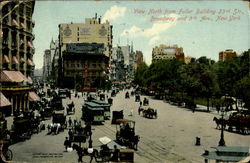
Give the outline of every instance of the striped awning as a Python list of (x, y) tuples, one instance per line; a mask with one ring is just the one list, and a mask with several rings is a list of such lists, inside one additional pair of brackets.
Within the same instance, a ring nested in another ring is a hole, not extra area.
[(33, 48), (33, 46), (31, 42), (29, 40), (28, 42), (28, 46), (31, 48)]
[(4, 55), (4, 62), (6, 63), (10, 63), (9, 57), (6, 55)]
[(12, 25), (14, 25), (18, 27), (19, 27), (19, 26), (18, 22), (14, 19), (12, 19)]
[(1, 93), (3, 92), (0, 92), (0, 107), (11, 106), (11, 104), (9, 100)]
[(19, 71), (11, 71), (3, 70), (5, 71), (1, 71), (0, 78), (0, 82), (19, 82), (28, 81), (28, 79)]
[(27, 77), (29, 78), (27, 78), (30, 83), (34, 83), (33, 82), (30, 76)]
[(28, 96), (28, 100), (31, 101), (39, 101), (40, 99), (40, 97), (34, 92), (29, 92)]
[(29, 59), (28, 58), (27, 63), (28, 65), (33, 66), (33, 62)]
[(20, 23), (20, 25), (22, 28), (26, 28), (26, 26), (22, 23)]
[(13, 61), (15, 64), (19, 64), (18, 60), (16, 56), (13, 56)]

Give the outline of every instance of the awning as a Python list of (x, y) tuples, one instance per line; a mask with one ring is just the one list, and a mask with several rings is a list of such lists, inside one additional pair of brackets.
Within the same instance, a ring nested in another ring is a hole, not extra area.
[(22, 23), (20, 23), (20, 24), (22, 28), (26, 28), (26, 26)]
[(16, 56), (13, 56), (13, 61), (15, 64), (19, 64), (18, 60), (17, 60)]
[(9, 57), (6, 55), (4, 55), (4, 60), (6, 63), (10, 63)]
[(29, 59), (28, 58), (27, 64), (31, 66), (33, 66), (33, 62)]
[(27, 78), (30, 83), (34, 83), (33, 82), (30, 76), (27, 77), (29, 78)]
[(28, 46), (31, 48), (33, 48), (33, 46), (31, 42), (29, 40), (28, 42)]
[(19, 27), (19, 26), (18, 22), (14, 19), (12, 19), (12, 25), (14, 25), (18, 27)]
[(28, 99), (30, 101), (39, 101), (40, 99), (40, 97), (34, 92), (29, 92)]
[(0, 92), (0, 107), (11, 106), (11, 104), (9, 100), (1, 93), (3, 92)]
[(11, 71), (3, 70), (5, 71), (1, 71), (0, 78), (0, 82), (19, 82), (28, 81), (28, 79), (19, 71)]

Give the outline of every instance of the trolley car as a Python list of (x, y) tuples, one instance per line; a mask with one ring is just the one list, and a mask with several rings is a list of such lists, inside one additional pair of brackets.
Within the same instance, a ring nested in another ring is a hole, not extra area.
[(104, 108), (100, 107), (101, 106), (93, 102), (85, 102), (85, 103), (82, 107), (82, 119), (86, 121), (87, 122), (89, 122), (95, 124), (102, 124), (100, 123), (104, 122)]
[(110, 104), (103, 101), (97, 100), (92, 100), (92, 102), (97, 104), (101, 106), (100, 107), (104, 109), (104, 118), (106, 119), (110, 119), (110, 109), (111, 105)]

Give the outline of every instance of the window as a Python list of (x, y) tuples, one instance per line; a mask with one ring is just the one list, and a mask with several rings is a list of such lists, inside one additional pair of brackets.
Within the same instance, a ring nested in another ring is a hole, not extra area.
[(77, 64), (77, 67), (80, 67), (80, 64)]
[(71, 67), (74, 67), (74, 64), (71, 64)]

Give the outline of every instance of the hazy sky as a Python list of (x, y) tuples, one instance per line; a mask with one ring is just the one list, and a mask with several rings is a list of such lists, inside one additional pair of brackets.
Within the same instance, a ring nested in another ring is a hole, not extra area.
[(113, 46), (116, 46), (120, 39), (120, 45), (125, 45), (133, 41), (134, 50), (142, 50), (146, 63), (150, 64), (152, 56), (152, 48), (161, 44), (167, 44), (171, 45), (176, 44), (182, 47), (186, 56), (191, 56), (195, 57), (206, 56), (218, 61), (218, 52), (227, 49), (234, 49), (238, 54), (248, 49), (250, 44), (249, 39), (249, 12), (248, 7), (243, 1), (72, 1), (36, 1), (33, 19), (35, 22), (34, 32), (35, 36), (34, 44), (36, 51), (34, 57), (36, 68), (41, 68), (43, 63), (43, 58), (44, 50), (49, 48), (52, 37), (54, 40), (58, 38), (58, 24), (63, 23), (83, 23), (86, 18), (94, 17), (96, 12), (104, 20), (108, 19), (113, 26)]

